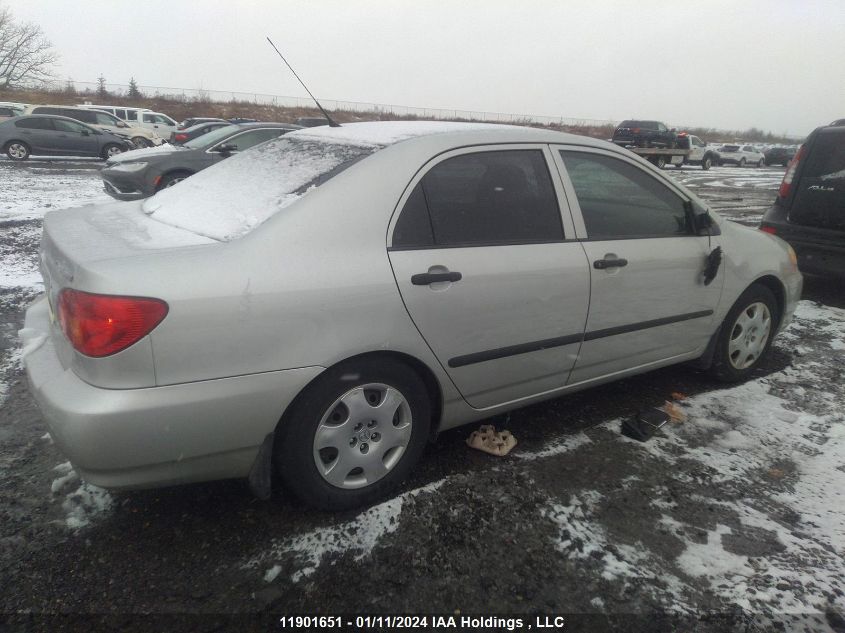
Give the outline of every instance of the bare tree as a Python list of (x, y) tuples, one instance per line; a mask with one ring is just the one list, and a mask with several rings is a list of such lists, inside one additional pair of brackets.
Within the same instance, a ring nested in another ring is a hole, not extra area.
[(52, 45), (45, 37), (40, 26), (29, 23), (16, 23), (8, 8), (0, 7), (0, 88), (12, 88), (45, 81), (53, 77), (50, 68), (58, 59), (58, 54), (52, 50)]

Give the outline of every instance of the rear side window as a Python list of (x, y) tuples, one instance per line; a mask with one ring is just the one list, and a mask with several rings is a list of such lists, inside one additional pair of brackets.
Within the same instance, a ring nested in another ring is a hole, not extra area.
[(47, 118), (36, 117), (16, 121), (15, 126), (19, 128), (47, 130), (54, 130), (52, 120)]
[(43, 107), (37, 107), (32, 109), (32, 113), (35, 114), (62, 115), (62, 109), (58, 108), (42, 106)]
[(578, 152), (560, 151), (574, 188), (590, 240), (619, 239), (642, 237), (670, 237), (692, 234), (692, 227), (684, 200), (667, 187), (640, 169), (624, 161), (606, 155)]
[(845, 131), (835, 133), (819, 134), (807, 160), (803, 176), (813, 178), (819, 178), (823, 180), (845, 179)]
[(137, 121), (138, 119), (138, 115), (137, 111), (131, 110), (127, 110), (126, 113), (126, 119), (130, 121)]
[(483, 152), (460, 155), (439, 163), (425, 175), (406, 204), (394, 230), (394, 247), (445, 246), (468, 246), (561, 241), (564, 237), (559, 208), (544, 155), (539, 149)]
[(0, 116), (15, 116), (15, 112), (9, 108), (1, 107), (0, 108)]
[(65, 116), (87, 123), (94, 124), (98, 123), (98, 116), (96, 112), (83, 110), (65, 110), (61, 113)]

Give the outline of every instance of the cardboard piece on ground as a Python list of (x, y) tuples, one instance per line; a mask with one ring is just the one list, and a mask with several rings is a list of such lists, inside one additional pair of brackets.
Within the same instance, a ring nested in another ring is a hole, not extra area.
[(473, 431), (467, 439), (466, 442), (468, 446), (496, 456), (505, 456), (517, 443), (516, 439), (507, 429), (498, 433), (493, 425), (482, 425), (477, 431)]

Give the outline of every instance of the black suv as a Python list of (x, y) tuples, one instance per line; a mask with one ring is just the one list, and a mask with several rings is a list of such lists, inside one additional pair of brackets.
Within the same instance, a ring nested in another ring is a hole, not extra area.
[(819, 127), (810, 134), (787, 169), (774, 206), (763, 216), (761, 230), (777, 235), (792, 245), (798, 255), (799, 267), (804, 273), (845, 276), (845, 125)]
[(777, 164), (781, 164), (785, 167), (794, 156), (796, 152), (795, 148), (781, 147), (772, 147), (763, 152), (765, 164), (768, 166)]
[(676, 129), (670, 129), (660, 121), (636, 120), (625, 120), (620, 123), (614, 131), (612, 139), (614, 143), (622, 146), (675, 148), (677, 143)]

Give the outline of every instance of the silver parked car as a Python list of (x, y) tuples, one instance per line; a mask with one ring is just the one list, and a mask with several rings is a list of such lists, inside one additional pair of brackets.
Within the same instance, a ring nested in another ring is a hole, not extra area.
[(347, 508), (374, 500), (400, 484), (435, 433), (508, 410), (670, 364), (694, 361), (726, 380), (743, 380), (757, 367), (776, 333), (790, 321), (803, 284), (791, 248), (776, 237), (722, 220), (690, 192), (635, 155), (608, 142), (531, 128), (469, 124), (381, 122), (299, 130), (223, 161), (146, 200), (51, 212), (45, 217), (41, 259), (47, 294), (27, 310), (24, 354), (30, 385), (56, 442), (85, 480), (109, 488), (135, 488), (234, 477), (266, 482), (273, 465), (290, 491), (319, 508)]

